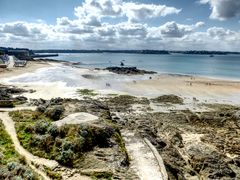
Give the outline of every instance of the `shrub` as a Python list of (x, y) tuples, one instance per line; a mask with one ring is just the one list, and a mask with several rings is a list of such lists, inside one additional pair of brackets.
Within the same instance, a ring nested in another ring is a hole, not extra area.
[(61, 105), (57, 105), (53, 106), (47, 109), (45, 113), (47, 114), (45, 115), (55, 121), (59, 120), (64, 111), (64, 107)]
[(64, 151), (64, 150), (62, 151), (60, 156), (59, 156), (58, 160), (61, 164), (71, 167), (73, 165), (74, 155), (73, 151), (69, 149), (70, 150)]
[(16, 162), (9, 162), (7, 165), (9, 171), (11, 171), (15, 169), (18, 165), (18, 163)]
[(37, 122), (35, 125), (35, 132), (39, 134), (45, 134), (47, 131), (50, 124), (48, 122), (44, 121), (39, 121), (41, 122)]
[(74, 146), (73, 148), (72, 142), (68, 141), (65, 140), (62, 145), (62, 150), (64, 151), (73, 150)]
[(29, 179), (30, 180), (34, 179), (34, 175), (31, 170), (26, 170), (23, 175), (24, 179)]
[(57, 126), (55, 125), (51, 125), (48, 130), (48, 132), (49, 132), (51, 136), (56, 137), (59, 135), (59, 131)]

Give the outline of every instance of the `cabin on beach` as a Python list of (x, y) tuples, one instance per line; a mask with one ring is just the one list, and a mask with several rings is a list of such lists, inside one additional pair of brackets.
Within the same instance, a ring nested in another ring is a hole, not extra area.
[(25, 60), (15, 60), (14, 65), (14, 67), (25, 67), (27, 63), (27, 61)]
[(1, 54), (0, 57), (0, 68), (7, 68), (11, 67), (9, 68), (16, 67), (25, 67), (27, 63), (27, 61), (25, 60), (20, 60), (13, 55), (11, 56), (6, 55), (8, 54)]

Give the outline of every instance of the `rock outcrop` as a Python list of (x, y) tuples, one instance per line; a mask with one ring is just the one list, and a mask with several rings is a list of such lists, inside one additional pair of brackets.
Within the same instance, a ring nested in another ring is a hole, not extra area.
[(137, 67), (108, 67), (104, 70), (107, 70), (114, 73), (118, 74), (131, 75), (137, 75), (152, 74), (156, 74), (156, 72), (152, 71), (141, 70), (136, 68)]

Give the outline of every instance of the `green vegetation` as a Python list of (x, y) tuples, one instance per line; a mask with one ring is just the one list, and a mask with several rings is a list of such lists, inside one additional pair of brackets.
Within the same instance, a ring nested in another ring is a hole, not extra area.
[(66, 125), (59, 127), (53, 125), (52, 121), (44, 116), (38, 112), (30, 111), (15, 111), (10, 114), (16, 123), (16, 129), (19, 140), (24, 148), (31, 152), (33, 154), (37, 156), (55, 160), (59, 162), (60, 164), (71, 167), (77, 167), (79, 163), (81, 163), (84, 153), (92, 150), (96, 146), (100, 148), (110, 147), (112, 140), (115, 140), (114, 135), (117, 130), (116, 128), (105, 124), (100, 126), (98, 125)]
[(115, 135), (116, 142), (117, 142), (119, 147), (120, 147), (121, 152), (124, 154), (125, 158), (125, 165), (129, 165), (130, 161), (130, 158), (128, 154), (127, 149), (126, 149), (124, 140), (121, 135), (120, 131), (116, 131), (118, 132), (115, 132), (114, 137)]
[(118, 96), (118, 94), (113, 93), (109, 93), (111, 94), (108, 94), (108, 96)]
[(77, 93), (83, 96), (94, 96), (99, 95), (93, 91), (95, 90), (87, 89), (79, 89), (78, 88)]
[[(13, 108), (15, 105), (16, 104), (12, 101), (8, 100), (4, 100), (0, 102), (0, 107), (7, 108)], [(1, 60), (0, 59), (0, 61), (1, 61)]]
[(137, 104), (148, 105), (150, 103), (148, 99), (146, 98), (139, 98), (134, 96), (128, 95), (119, 95), (117, 96), (116, 96), (108, 98), (107, 102), (110, 107), (115, 109), (117, 111), (125, 111), (130, 108), (133, 106), (131, 105)]
[(18, 122), (24, 122), (33, 123), (40, 119), (46, 121), (50, 122), (51, 121), (50, 118), (47, 117), (42, 113), (35, 111), (27, 110), (24, 110), (20, 111), (13, 111), (8, 114), (12, 117), (13, 121)]
[(156, 98), (152, 99), (151, 100), (156, 103), (164, 103), (179, 104), (183, 104), (183, 99), (180, 97), (175, 95), (171, 95), (171, 94), (169, 95), (163, 95)]
[(62, 180), (62, 178), (61, 174), (53, 171), (49, 168), (45, 166), (44, 165), (44, 169), (48, 177), (49, 177), (53, 180)]
[(97, 180), (101, 179), (102, 180), (111, 180), (113, 175), (113, 173), (109, 171), (99, 170), (98, 171), (94, 170), (96, 171), (88, 171), (82, 172), (83, 175), (90, 176), (92, 179)]
[(38, 179), (37, 175), (33, 173), (33, 172), (26, 164), (25, 158), (21, 156), (16, 152), (13, 144), (10, 137), (5, 130), (5, 129), (1, 121), (0, 122), (0, 179), (24, 179), (31, 180)]
[(136, 103), (137, 99), (136, 97), (128, 95), (121, 95), (114, 97), (110, 98), (108, 102), (112, 104), (115, 104), (119, 106), (129, 106), (135, 103)]
[(13, 161), (17, 161), (19, 157), (19, 156), (16, 152), (13, 145), (11, 140), (9, 136), (5, 130), (3, 125), (1, 121), (0, 123), (0, 164), (5, 165), (9, 162)]

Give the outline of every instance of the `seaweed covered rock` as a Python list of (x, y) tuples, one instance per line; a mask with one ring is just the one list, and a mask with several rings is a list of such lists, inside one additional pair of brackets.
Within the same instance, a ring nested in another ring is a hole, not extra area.
[(11, 100), (0, 100), (0, 108), (10, 108), (14, 107), (14, 102)]
[(12, 87), (4, 86), (0, 85), (0, 107), (12, 107), (17, 104), (22, 104), (27, 102), (27, 98), (23, 96), (18, 96), (14, 98), (13, 95), (19, 95), (25, 92), (27, 92), (26, 90), (14, 87)]
[(152, 102), (159, 103), (164, 103), (179, 104), (183, 104), (183, 99), (181, 97), (174, 95), (163, 95), (158, 97), (150, 100), (154, 101)]
[(118, 74), (131, 75), (136, 75), (151, 74), (156, 74), (156, 72), (152, 71), (141, 70), (136, 68), (137, 67), (107, 67), (106, 70), (107, 70), (114, 73)]

